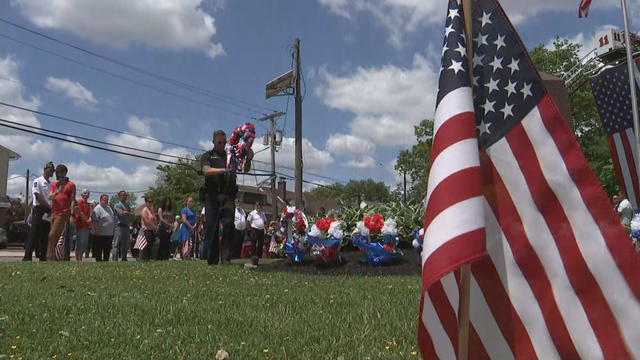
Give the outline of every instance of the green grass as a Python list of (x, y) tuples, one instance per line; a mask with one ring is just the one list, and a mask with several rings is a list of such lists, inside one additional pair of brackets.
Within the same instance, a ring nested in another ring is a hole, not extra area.
[(187, 262), (113, 263), (5, 263), (0, 265), (0, 359), (20, 360), (25, 359), (214, 359), (218, 349), (225, 349), (233, 359), (417, 359), (416, 326), (420, 281), (419, 276), (364, 277), (360, 276), (318, 276), (279, 272), (269, 273), (245, 270), (240, 264), (211, 267), (200, 261)]

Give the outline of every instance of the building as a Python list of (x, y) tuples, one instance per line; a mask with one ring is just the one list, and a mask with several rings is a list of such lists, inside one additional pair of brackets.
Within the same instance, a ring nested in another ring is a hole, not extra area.
[[(281, 178), (277, 184), (277, 213), (273, 202), (273, 198), (270, 194), (270, 187), (260, 187), (243, 185), (239, 185), (239, 190), (237, 196), (241, 203), (240, 205), (247, 213), (254, 209), (255, 202), (259, 201), (263, 203), (263, 209), (267, 217), (270, 219), (278, 218), (286, 205), (290, 202), (294, 202), (296, 193), (292, 191), (287, 191), (286, 180)], [(309, 217), (314, 216), (323, 208), (327, 211), (334, 209), (339, 203), (333, 199), (320, 199), (307, 192), (303, 192), (303, 210)]]
[(10, 218), (11, 203), (9, 198), (7, 195), (8, 169), (9, 161), (19, 159), (20, 155), (5, 147), (0, 145), (0, 226), (6, 229), (6, 225)]

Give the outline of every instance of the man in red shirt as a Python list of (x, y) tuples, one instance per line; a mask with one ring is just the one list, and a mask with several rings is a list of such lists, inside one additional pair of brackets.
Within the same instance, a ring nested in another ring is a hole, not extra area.
[(67, 174), (67, 166), (60, 164), (55, 168), (55, 173), (57, 181), (52, 182), (49, 188), (49, 195), (52, 201), (52, 219), (48, 242), (47, 253), (47, 261), (55, 261), (55, 247), (61, 234), (68, 223), (70, 218), (72, 202), (75, 200), (76, 192), (75, 184), (68, 179)]
[(89, 229), (91, 221), (91, 210), (88, 201), (90, 194), (89, 189), (83, 189), (81, 192), (81, 198), (77, 200), (74, 215), (75, 219), (76, 237), (75, 255), (77, 261), (82, 261), (83, 255), (87, 250), (89, 235)]

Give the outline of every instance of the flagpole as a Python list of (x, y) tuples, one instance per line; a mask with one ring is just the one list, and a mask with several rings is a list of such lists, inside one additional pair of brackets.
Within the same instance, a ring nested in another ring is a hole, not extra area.
[[(470, 264), (465, 264), (460, 269), (459, 297), (458, 318), (458, 360), (468, 360), (469, 345), (470, 301)], [(463, 10), (465, 26), (465, 37), (468, 72), (471, 86), (473, 79), (473, 40), (472, 25), (473, 21), (472, 14), (472, 0), (463, 0)]]
[[(631, 101), (633, 121), (636, 143), (637, 154), (640, 154), (640, 122), (638, 112), (636, 90), (636, 86), (634, 74), (636, 66), (633, 59), (631, 46), (629, 24), (627, 6), (627, 0), (620, 0), (623, 14), (624, 24), (624, 34), (629, 80)], [(640, 155), (636, 160), (636, 168), (640, 170)]]

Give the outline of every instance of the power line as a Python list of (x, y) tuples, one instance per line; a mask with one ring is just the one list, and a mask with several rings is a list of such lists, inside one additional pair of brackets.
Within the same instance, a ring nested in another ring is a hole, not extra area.
[(95, 52), (56, 38), (38, 31), (25, 27), (0, 17), (0, 21), (6, 24), (46, 39), (66, 46), (103, 60), (126, 68), (133, 71), (185, 89), (217, 100), (235, 106), (242, 108), (249, 111), (274, 111), (263, 106), (253, 104), (222, 94), (211, 91), (164, 75), (149, 71), (137, 66), (129, 64), (111, 57)]
[(4, 38), (30, 48), (43, 52), (52, 56), (60, 58), (70, 62), (90, 69), (136, 85), (184, 100), (195, 104), (215, 109), (245, 118), (256, 118), (253, 114), (242, 113), (222, 107), (218, 105), (200, 101), (174, 92), (157, 87), (153, 85), (129, 78), (93, 65), (87, 64), (77, 60), (20, 40), (4, 34), (0, 33), (0, 37)]
[(121, 145), (94, 139), (78, 136), (70, 135), (67, 133), (57, 131), (20, 123), (8, 120), (0, 119), (1, 122), (9, 123), (23, 127), (29, 128), (46, 132), (58, 135), (65, 136), (87, 141), (93, 142), (104, 145), (119, 147), (124, 149), (147, 153), (150, 154), (178, 159), (179, 160), (190, 161), (195, 159), (184, 157), (141, 149), (124, 145)]
[[(84, 143), (69, 139), (47, 134), (33, 130), (29, 130), (25, 128), (14, 126), (4, 123), (0, 123), (0, 126), (17, 130), (41, 136), (54, 139), (65, 142), (67, 142), (96, 149), (115, 153), (123, 155), (128, 156), (164, 163), (173, 165), (190, 166), (184, 163), (167, 161), (156, 158), (153, 158), (141, 155), (133, 154), (113, 149), (106, 148), (95, 145), (89, 144)], [(12, 122), (6, 119), (0, 118), (0, 121), (7, 122)], [(46, 129), (40, 129), (43, 131), (47, 131)]]
[[(171, 145), (201, 151), (209, 151), (205, 149), (158, 139), (151, 137), (101, 126), (70, 118), (36, 110), (0, 101), (0, 105), (1, 105), (36, 114), (89, 127), (96, 128), (103, 130), (127, 135)], [(320, 178), (343, 183), (347, 181), (311, 172), (304, 172), (307, 174)], [(294, 170), (293, 168), (282, 165), (276, 165), (280, 168), (290, 170)], [(270, 164), (271, 163), (254, 159), (254, 163)], [(84, 137), (64, 133), (65, 136), (70, 136), (78, 138), (82, 138)], [(163, 156), (174, 157), (167, 154), (155, 153)], [(131, 148), (137, 151), (146, 152), (145, 150), (133, 148)], [(94, 141), (92, 139), (84, 138), (90, 141)], [(122, 146), (115, 144), (109, 144), (115, 146)], [(25, 126), (27, 125), (19, 124), (21, 126)], [(41, 127), (37, 129), (44, 130)], [(97, 140), (93, 142), (101, 142)]]
[(45, 112), (16, 105), (7, 103), (0, 101), (0, 105), (1, 105), (36, 114), (61, 120), (89, 127), (103, 130), (115, 133), (123, 134), (140, 138), (155, 141), (159, 143), (162, 143), (175, 146), (178, 146), (200, 151), (205, 151), (207, 150), (198, 147), (194, 147), (182, 144), (171, 142), (164, 140), (157, 139), (152, 137), (115, 129), (93, 124), (78, 120)]

